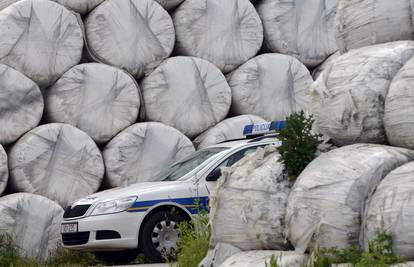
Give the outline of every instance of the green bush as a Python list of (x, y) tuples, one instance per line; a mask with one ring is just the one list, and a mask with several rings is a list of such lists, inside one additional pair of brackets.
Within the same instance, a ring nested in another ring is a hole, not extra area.
[(297, 177), (314, 158), (315, 153), (321, 141), (320, 142), (321, 135), (315, 134), (311, 132), (312, 126), (314, 121), (312, 116), (308, 116), (303, 112), (293, 114), (286, 119), (285, 128), (280, 131), (278, 137), (282, 144), (278, 150), (281, 155), (280, 161), (284, 163), (286, 167), (291, 180), (295, 180)]

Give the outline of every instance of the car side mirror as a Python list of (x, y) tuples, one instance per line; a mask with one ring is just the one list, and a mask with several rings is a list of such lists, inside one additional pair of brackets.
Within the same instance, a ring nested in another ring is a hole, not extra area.
[(213, 171), (206, 177), (206, 181), (216, 181), (221, 177), (222, 173), (220, 166), (219, 168), (217, 168)]

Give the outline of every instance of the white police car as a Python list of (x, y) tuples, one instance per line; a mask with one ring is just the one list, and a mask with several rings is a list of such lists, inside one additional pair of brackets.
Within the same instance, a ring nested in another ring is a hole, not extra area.
[(61, 227), (62, 238), (64, 247), (92, 251), (117, 251), (126, 250), (137, 251), (137, 247), (147, 257), (154, 262), (161, 262), (163, 259), (162, 255), (172, 253), (176, 248), (179, 235), (177, 228), (177, 223), (189, 220), (203, 208), (208, 207), (208, 197), (211, 191), (215, 189), (217, 179), (221, 176), (221, 167), (233, 165), (247, 154), (253, 152), (259, 147), (270, 145), (280, 146), (280, 144), (275, 135), (264, 135), (278, 130), (283, 127), (284, 122), (274, 122), (256, 125), (247, 125), (243, 134), (253, 136), (245, 139), (229, 141), (200, 150), (181, 161), (173, 165), (162, 175), (158, 178), (158, 182), (139, 183), (123, 188), (117, 188), (97, 193), (89, 196), (76, 202), (66, 209)]

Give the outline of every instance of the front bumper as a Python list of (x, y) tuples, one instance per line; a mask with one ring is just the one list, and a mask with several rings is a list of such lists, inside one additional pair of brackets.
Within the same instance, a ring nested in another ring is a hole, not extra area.
[[(124, 212), (104, 215), (84, 217), (77, 219), (66, 219), (61, 223), (72, 223), (76, 222), (78, 225), (78, 233), (70, 234), (62, 234), (63, 246), (67, 248), (80, 250), (93, 251), (104, 251), (119, 250), (134, 249), (138, 247), (138, 238), (140, 226), (144, 217), (143, 213), (132, 213), (124, 211)], [(116, 236), (110, 235), (102, 235), (102, 233), (117, 233), (120, 234)]]

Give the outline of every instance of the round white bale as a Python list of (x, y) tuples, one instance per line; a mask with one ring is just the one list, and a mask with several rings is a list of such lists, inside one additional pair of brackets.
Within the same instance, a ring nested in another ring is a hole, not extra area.
[(407, 41), (382, 44), (353, 50), (336, 58), (311, 87), (312, 110), (318, 129), (324, 134), (330, 137), (335, 144), (339, 146), (357, 143), (386, 143), (386, 138), (383, 120), (385, 99), (392, 79), (406, 62), (414, 55), (414, 42)]
[(46, 92), (46, 117), (48, 121), (66, 123), (70, 124), (85, 132), (97, 143), (106, 143), (122, 130), (136, 122), (140, 107), (139, 88), (134, 79), (122, 70), (102, 64), (94, 63), (88, 63), (75, 66), (67, 72), (50, 88)]
[(38, 125), (43, 115), (44, 106), (43, 97), (39, 88), (34, 82), (16, 70), (5, 65), (0, 64), (0, 144), (6, 145), (14, 142), (25, 133)]
[(133, 124), (111, 140), (104, 149), (103, 153), (106, 169), (106, 176), (109, 186), (114, 187), (125, 186), (139, 182), (144, 182), (153, 181), (167, 168), (174, 163), (184, 158), (194, 152), (195, 150), (190, 140), (176, 129), (156, 122)]
[(224, 141), (235, 139), (242, 138), (244, 137), (243, 133), (245, 125), (261, 123), (267, 122), (265, 120), (257, 116), (251, 115), (242, 115), (235, 117), (229, 118), (219, 123), (213, 127), (209, 129), (197, 137), (193, 142), (198, 149), (206, 148), (206, 147), (220, 143)]
[(226, 73), (231, 71), (248, 60), (256, 55), (262, 46), (263, 38), (263, 29), (261, 21), (254, 7), (249, 0), (187, 0), (180, 5), (173, 14), (173, 19), (176, 30), (176, 49), (178, 53), (182, 55), (193, 56), (205, 59), (213, 63), (221, 70)]
[(60, 226), (64, 211), (58, 204), (42, 196), (26, 193), (19, 193), (0, 197), (0, 231), (5, 232), (14, 237), (17, 247), (21, 249), (23, 256), (43, 261), (52, 255), (61, 243)]
[(412, 18), (413, 8), (413, 1), (409, 0), (340, 0), (338, 6), (336, 21), (336, 37), (338, 46), (342, 52), (346, 52), (352, 49), (383, 43), (402, 40), (410, 40), (414, 39), (414, 26)]
[(390, 88), (386, 97), (385, 104), (384, 125), (389, 143), (394, 146), (404, 147), (414, 149), (414, 137), (413, 135), (414, 129), (414, 58), (409, 60), (394, 78), (392, 81)]
[(119, 67), (127, 71), (137, 78), (140, 78), (154, 69), (166, 58), (170, 55), (174, 46), (175, 38), (174, 26), (171, 18), (167, 12), (156, 2), (152, 0), (107, 0), (89, 14), (85, 22), (87, 42), (90, 50), (97, 59), (105, 63)]
[(217, 243), (214, 247), (209, 249), (207, 254), (203, 260), (202, 260), (198, 266), (199, 267), (205, 267), (220, 266), (225, 260), (233, 255), (238, 253), (242, 251), (240, 249), (229, 244), (223, 243)]
[(165, 9), (168, 11), (172, 11), (173, 10), (183, 2), (186, 0), (154, 0), (157, 2)]
[(288, 116), (295, 112), (302, 110), (308, 111), (310, 103), (309, 89), (313, 81), (308, 69), (296, 59), (290, 56), (279, 54), (264, 54), (250, 60), (231, 73), (229, 77), (229, 84), (232, 90), (233, 99), (232, 106), (232, 112), (237, 115), (248, 114), (256, 115), (269, 121), (278, 120), (283, 120)]
[(334, 61), (334, 60), (340, 56), (340, 54), (338, 51), (330, 56), (321, 64), (315, 68), (313, 69), (311, 73), (314, 81), (316, 81), (319, 77), (325, 70), (330, 68)]
[(5, 189), (7, 185), (8, 179), (8, 165), (7, 154), (1, 144), (0, 147), (0, 196), (1, 196)]
[(10, 183), (13, 189), (20, 192), (27, 192), (42, 195), (57, 202), (64, 208), (78, 199), (94, 193), (98, 190), (104, 175), (104, 168), (102, 156), (97, 146), (87, 134), (68, 124), (53, 123), (40, 126), (25, 134), (11, 149), (9, 155), (10, 179)]
[(74, 11), (82, 15), (84, 15), (88, 13), (101, 3), (105, 1), (106, 0), (52, 0), (64, 6), (69, 9)]
[(8, 7), (0, 12), (0, 52), (0, 63), (6, 64), (23, 73), (35, 82), (42, 88), (47, 87), (52, 84), (65, 72), (80, 61), (83, 47), (83, 37), (81, 28), (75, 15), (62, 6), (54, 2), (46, 0), (22, 0)]
[(155, 70), (147, 77), (143, 80), (141, 85), (145, 104), (146, 118), (151, 121), (157, 121), (172, 126), (191, 138), (195, 137), (210, 127), (216, 124), (225, 118), (230, 108), (231, 102), (231, 90), (223, 74), (212, 64), (208, 61), (192, 57), (174, 57), (166, 60)]
[(293, 184), (287, 178), (284, 165), (279, 162), (280, 157), (275, 147), (270, 146), (263, 149), (259, 148), (256, 152), (245, 157), (229, 169), (225, 169), (216, 189), (210, 196), (211, 204), (210, 222), (212, 231), (212, 241), (219, 243), (226, 243), (243, 250), (278, 249), (283, 250), (287, 248), (284, 235), (286, 203)]
[(276, 260), (277, 266), (282, 267), (296, 267), (307, 266), (308, 260), (308, 255), (291, 251), (283, 251), (261, 250), (252, 251), (242, 252), (236, 254), (228, 258), (223, 264), (219, 265), (219, 267), (266, 267), (271, 266), (272, 257)]
[(406, 260), (414, 260), (414, 169), (414, 161), (400, 167), (388, 174), (376, 189), (372, 197), (369, 201), (364, 226), (364, 247), (368, 250), (368, 242), (374, 239), (378, 230), (385, 230), (392, 238), (392, 244), (393, 252), (401, 255)]
[(414, 152), (406, 149), (370, 144), (359, 144), (336, 149), (323, 154), (310, 163), (298, 178), (289, 197), (286, 218), (286, 229), (287, 237), (297, 251), (304, 253), (307, 249), (311, 250), (317, 246), (324, 248), (344, 248), (358, 245), (362, 218), (366, 200), (383, 178), (396, 168), (414, 159)]
[(330, 55), (338, 50), (335, 38), (335, 20), (336, 10), (339, 0), (315, 0), (311, 1), (307, 0), (263, 0), (258, 2), (257, 6), (257, 10), (263, 23), (265, 43), (268, 48), (273, 52), (277, 52), (295, 57), (304, 64), (309, 67), (314, 67), (321, 63)]

